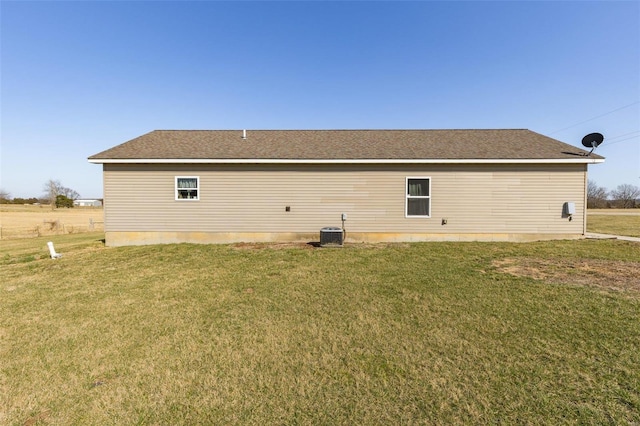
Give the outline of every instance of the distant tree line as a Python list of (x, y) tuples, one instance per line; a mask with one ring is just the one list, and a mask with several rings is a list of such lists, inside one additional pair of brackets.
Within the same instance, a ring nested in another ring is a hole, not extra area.
[(23, 198), (17, 197), (12, 199), (9, 194), (0, 191), (0, 204), (35, 204), (45, 202), (46, 204), (46, 200), (41, 199), (37, 198)]
[(629, 184), (624, 184), (618, 185), (615, 189), (610, 191), (603, 187), (598, 186), (595, 181), (589, 180), (587, 190), (587, 208), (640, 208), (640, 187)]

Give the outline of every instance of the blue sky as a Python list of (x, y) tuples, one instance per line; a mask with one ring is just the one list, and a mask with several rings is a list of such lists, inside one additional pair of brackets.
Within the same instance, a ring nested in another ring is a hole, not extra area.
[(584, 135), (595, 131), (605, 134), (605, 142), (597, 151), (608, 159), (605, 163), (589, 167), (589, 178), (610, 189), (625, 182), (640, 186), (640, 2), (620, 2), (218, 2), (126, 2), (57, 2), (1, 1), (0, 6), (1, 32), (1, 110), (0, 187), (15, 197), (41, 196), (45, 181), (56, 178), (85, 197), (102, 197), (101, 166), (87, 163), (87, 157), (155, 129), (228, 129), (527, 128), (577, 146)]

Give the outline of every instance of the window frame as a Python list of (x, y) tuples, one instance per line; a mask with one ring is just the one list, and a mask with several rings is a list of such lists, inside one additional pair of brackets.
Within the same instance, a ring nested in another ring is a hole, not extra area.
[[(405, 218), (410, 219), (418, 219), (431, 218), (432, 205), (431, 188), (432, 178), (429, 176), (406, 176), (405, 179)], [(408, 211), (409, 201), (411, 199), (429, 199), (428, 215), (410, 215)], [(415, 179), (428, 180), (428, 196), (413, 196), (409, 195), (409, 181)]]
[[(200, 180), (199, 176), (175, 176), (174, 183), (174, 197), (175, 201), (200, 201)], [(187, 189), (192, 189), (190, 188), (178, 188), (178, 179), (196, 179), (196, 188), (195, 188), (197, 195), (195, 198), (179, 198), (179, 190), (182, 189), (182, 190)]]

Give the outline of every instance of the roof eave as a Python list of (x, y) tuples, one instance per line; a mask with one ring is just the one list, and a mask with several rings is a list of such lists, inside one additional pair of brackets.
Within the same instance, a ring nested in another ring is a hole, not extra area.
[(585, 156), (579, 158), (557, 159), (105, 159), (89, 158), (87, 162), (95, 164), (596, 164), (603, 163), (605, 159)]

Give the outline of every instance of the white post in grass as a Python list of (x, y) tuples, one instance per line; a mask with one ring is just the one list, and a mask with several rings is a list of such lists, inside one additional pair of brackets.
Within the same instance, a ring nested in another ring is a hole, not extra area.
[(57, 254), (54, 248), (53, 242), (50, 241), (46, 243), (48, 247), (50, 252), (51, 259), (56, 259), (62, 257), (62, 254)]

